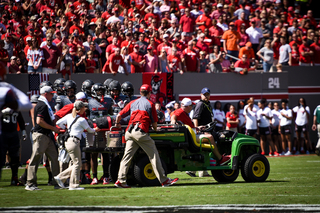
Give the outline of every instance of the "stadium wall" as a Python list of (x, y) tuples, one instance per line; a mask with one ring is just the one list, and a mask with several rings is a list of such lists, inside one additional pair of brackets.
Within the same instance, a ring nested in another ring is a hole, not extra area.
[[(193, 100), (200, 99), (200, 92), (203, 87), (209, 87), (211, 91), (211, 100), (212, 104), (219, 99), (223, 104), (228, 103), (236, 104), (240, 100), (253, 96), (257, 101), (263, 97), (270, 101), (279, 101), (283, 98), (289, 99), (289, 108), (296, 106), (300, 97), (304, 97), (311, 110), (309, 124), (310, 134), (312, 143), (316, 143), (317, 139), (317, 134), (311, 130), (313, 116), (313, 112), (316, 106), (320, 104), (320, 68), (316, 67), (285, 67), (285, 71), (281, 73), (260, 73), (256, 72), (246, 75), (242, 75), (231, 73), (205, 74), (191, 73), (186, 73), (182, 75), (178, 74), (174, 74), (174, 95), (177, 100), (181, 100), (185, 97), (189, 97)], [(84, 80), (89, 79), (94, 81), (103, 83), (107, 78), (111, 78), (117, 80), (121, 83), (129, 81), (134, 85), (137, 96), (142, 82), (142, 74), (134, 74), (127, 76), (119, 74), (115, 76), (108, 74), (73, 74), (72, 78), (77, 84), (77, 91), (80, 91), (81, 85)], [(25, 93), (29, 92), (28, 74), (23, 74), (19, 75), (9, 74), (6, 81), (12, 84)], [(28, 140), (21, 142), (21, 162), (25, 162), (31, 156), (31, 145), (29, 137)], [(30, 131), (32, 125), (29, 113), (23, 113), (24, 118), (27, 125), (27, 132)], [(53, 74), (48, 78), (51, 82), (60, 77), (60, 74)]]

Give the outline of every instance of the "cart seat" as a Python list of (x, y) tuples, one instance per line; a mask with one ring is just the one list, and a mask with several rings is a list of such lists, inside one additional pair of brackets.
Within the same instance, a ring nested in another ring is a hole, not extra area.
[[(199, 135), (196, 135), (195, 131), (189, 126), (187, 125), (185, 125), (187, 129), (188, 135), (190, 136), (189, 143), (191, 149), (192, 147), (192, 151), (198, 152), (200, 151), (200, 147), (204, 150), (210, 151), (215, 147), (212, 145), (210, 145), (210, 143), (209, 139), (205, 138), (206, 137), (199, 138)], [(201, 141), (201, 146), (200, 145), (200, 139)]]

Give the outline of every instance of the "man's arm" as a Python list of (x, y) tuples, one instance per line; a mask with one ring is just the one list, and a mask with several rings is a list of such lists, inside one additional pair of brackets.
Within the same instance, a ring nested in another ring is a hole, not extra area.
[(48, 129), (57, 133), (58, 133), (60, 132), (57, 127), (50, 125), (44, 121), (44, 119), (40, 117), (37, 117), (36, 119), (36, 123), (43, 128)]

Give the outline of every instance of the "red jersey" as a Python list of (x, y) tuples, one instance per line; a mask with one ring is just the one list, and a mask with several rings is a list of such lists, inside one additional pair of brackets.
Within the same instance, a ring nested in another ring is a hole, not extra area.
[(185, 58), (185, 62), (187, 67), (187, 71), (196, 72), (197, 72), (197, 64), (198, 58), (196, 52), (187, 48), (182, 52), (183, 57)]
[(172, 47), (171, 43), (166, 44), (164, 43), (160, 43), (162, 44), (158, 45), (157, 50), (157, 55), (159, 55), (162, 49), (166, 49), (165, 50), (168, 56), (168, 50)]
[(180, 121), (185, 124), (191, 127), (191, 128), (195, 128), (195, 127), (191, 119), (187, 113), (181, 108), (180, 108), (176, 110), (171, 114), (171, 116), (175, 115), (176, 116), (176, 120), (179, 121)]
[(199, 22), (205, 22), (204, 25), (200, 25), (198, 28), (202, 30), (203, 33), (205, 28), (210, 28), (212, 24), (210, 23), (212, 22), (210, 18), (210, 17), (207, 16), (203, 14), (197, 17), (199, 18), (196, 19), (196, 23)]
[(245, 68), (249, 69), (250, 67), (250, 61), (248, 60), (244, 63), (243, 64), (242, 60), (238, 60), (235, 64), (234, 67), (239, 67), (244, 69)]
[(213, 26), (209, 28), (209, 32), (211, 37), (212, 37), (213, 40), (213, 44), (221, 46), (220, 45), (220, 38), (216, 38), (219, 36), (222, 36), (224, 32), (219, 26), (213, 27), (215, 26)]
[[(132, 58), (132, 62), (135, 62), (139, 63), (144, 60), (144, 56), (141, 54), (134, 52), (130, 54), (131, 58)], [(131, 65), (131, 73), (143, 73), (144, 71), (144, 66), (141, 67), (136, 65), (133, 65), (133, 63)]]
[(182, 31), (185, 32), (192, 33), (194, 30), (195, 23), (194, 19), (190, 16), (188, 17), (185, 15), (183, 15), (180, 20), (179, 24), (182, 25)]
[(278, 41), (275, 41), (273, 47), (274, 55), (274, 59), (277, 59), (278, 61), (279, 57), (279, 50), (282, 44)]
[[(94, 59), (90, 60), (91, 59), (87, 59), (86, 62), (86, 66), (89, 67), (96, 67), (96, 63)], [(94, 73), (95, 68), (86, 68), (86, 73)]]
[(250, 27), (249, 22), (249, 21), (239, 19), (235, 21), (235, 27), (236, 27), (238, 32), (240, 33), (241, 29), (241, 26), (244, 22), (245, 26), (246, 29)]
[(292, 49), (291, 54), (292, 55), (291, 66), (299, 66), (299, 56), (300, 58), (299, 52)]
[[(60, 119), (66, 115), (70, 113), (72, 113), (73, 107), (74, 109), (74, 103), (69, 104), (65, 105), (65, 106), (55, 113), (55, 116), (59, 119)], [(80, 116), (86, 118), (86, 114), (84, 113), (85, 114), (81, 114)]]
[[(135, 42), (132, 40), (130, 46), (128, 48), (128, 52), (129, 54), (133, 52), (133, 50)], [(124, 48), (124, 46), (127, 47), (129, 42), (130, 41), (124, 40), (125, 41), (121, 42), (121, 50), (123, 46)]]
[(119, 115), (123, 118), (129, 116), (127, 115), (131, 115), (129, 120), (128, 127), (132, 124), (134, 125), (138, 123), (139, 123), (139, 128), (141, 128), (144, 132), (148, 133), (149, 131), (149, 126), (153, 123), (158, 121), (157, 113), (154, 104), (144, 96), (141, 96), (141, 98), (132, 101), (128, 104), (126, 105), (124, 109), (119, 112)]
[[(227, 112), (226, 117), (227, 118), (228, 118), (232, 121), (236, 121), (238, 119), (238, 115), (232, 114), (229, 112)], [(235, 128), (239, 125), (237, 124), (231, 124), (228, 122), (227, 121), (227, 126), (230, 128)]]
[(114, 53), (116, 48), (119, 48), (119, 46), (111, 44), (109, 45), (108, 46), (106, 50), (106, 52), (110, 53), (108, 54), (110, 55)]
[(309, 56), (303, 56), (301, 53), (303, 52), (307, 52), (307, 53), (311, 51), (311, 48), (303, 44), (301, 45), (300, 45), (299, 49), (299, 53), (301, 54), (300, 57), (300, 62), (303, 63), (311, 63), (311, 56), (307, 55)]
[(69, 12), (65, 14), (68, 18), (69, 21), (73, 21), (73, 19), (77, 18), (77, 15), (71, 12)]
[(172, 67), (170, 66), (172, 71), (173, 72), (177, 72), (177, 71), (179, 67), (179, 62), (181, 61), (180, 57), (177, 56), (179, 55), (175, 55), (175, 56), (170, 54), (170, 56), (169, 54), (167, 58), (169, 65), (173, 65), (172, 66)]
[(104, 66), (102, 70), (104, 72), (111, 73), (110, 67), (109, 66), (111, 62), (112, 64), (112, 70), (116, 72), (118, 71), (119, 66), (124, 64), (124, 61), (121, 55), (116, 56), (114, 53), (109, 56), (107, 61)]
[(314, 53), (313, 58), (313, 63), (316, 64), (320, 64), (320, 48), (319, 44), (314, 43), (310, 45), (310, 47)]
[(83, 28), (79, 27), (81, 26), (72, 25), (69, 29), (69, 34), (71, 34), (77, 29), (79, 33), (80, 34), (84, 35), (84, 32)]

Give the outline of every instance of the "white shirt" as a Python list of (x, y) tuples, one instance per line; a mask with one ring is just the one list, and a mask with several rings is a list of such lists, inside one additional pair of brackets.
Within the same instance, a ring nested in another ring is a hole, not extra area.
[[(28, 66), (38, 65), (41, 67), (42, 65), (42, 60), (44, 60), (44, 58), (43, 51), (41, 49), (35, 50), (28, 49), (27, 53), (27, 57), (25, 57), (29, 60), (28, 62)], [(33, 62), (33, 65), (32, 64)]]
[[(213, 110), (213, 118), (216, 119), (221, 122), (224, 122), (225, 118), (225, 112), (218, 109), (214, 109), (216, 110)], [(219, 123), (217, 123), (216, 126), (221, 127), (223, 127), (223, 124)]]
[(292, 110), (290, 109), (283, 109), (280, 111), (280, 126), (284, 126), (289, 125), (292, 123), (292, 120), (290, 120), (283, 116), (281, 114), (282, 113), (288, 117), (292, 117)]
[(279, 50), (279, 63), (281, 63), (288, 62), (289, 60), (289, 53), (291, 53), (291, 48), (289, 44), (284, 44), (286, 45), (282, 45)]
[(302, 106), (297, 106), (292, 109), (296, 114), (297, 114), (295, 122), (298, 126), (302, 126), (308, 123), (308, 117), (306, 111), (310, 114), (310, 110), (308, 106), (307, 105), (304, 109)]
[(274, 108), (271, 112), (272, 114), (272, 118), (273, 116), (272, 121), (272, 125), (275, 127), (279, 125), (280, 119), (281, 113), (280, 115), (280, 110), (276, 111)]
[(239, 125), (238, 126), (244, 125), (243, 124), (245, 121), (246, 120), (244, 114), (244, 110), (242, 109), (240, 109), (238, 113), (240, 114), (238, 114), (239, 118)]
[(244, 110), (244, 113), (243, 113), (246, 117), (246, 129), (249, 130), (253, 129), (257, 129), (257, 110), (254, 106), (252, 110), (251, 109), (247, 107), (248, 109), (249, 110)]
[[(42, 48), (47, 45), (47, 41), (43, 41), (40, 45), (40, 48)], [(52, 44), (53, 46), (57, 46), (56, 45), (53, 41)]]
[[(272, 114), (270, 108), (265, 107), (264, 109), (259, 109), (257, 113), (257, 119), (260, 121), (258, 125), (260, 126), (258, 127), (269, 127), (270, 125), (270, 120), (265, 116), (271, 117), (272, 117)], [(263, 114), (267, 115), (266, 116), (262, 115)]]
[(252, 26), (250, 27), (247, 29), (246, 28), (246, 33), (248, 34), (250, 42), (253, 44), (259, 44), (259, 39), (262, 38), (263, 38), (263, 34), (260, 28), (253, 28)]
[[(81, 139), (81, 136), (84, 131), (85, 130), (86, 130), (90, 133), (94, 133), (95, 131), (95, 130), (91, 128), (85, 118), (81, 117), (72, 125), (70, 132), (69, 131), (70, 136), (74, 136), (80, 139)], [(64, 129), (65, 129), (65, 125), (67, 125), (68, 130), (70, 126), (71, 125), (75, 118), (74, 119), (71, 112), (70, 114), (68, 114), (59, 120), (58, 120), (56, 124), (60, 127)]]

